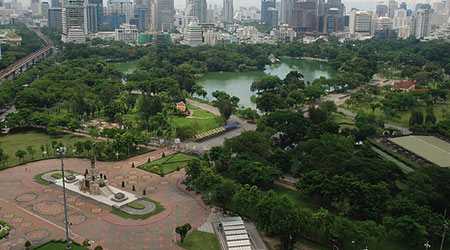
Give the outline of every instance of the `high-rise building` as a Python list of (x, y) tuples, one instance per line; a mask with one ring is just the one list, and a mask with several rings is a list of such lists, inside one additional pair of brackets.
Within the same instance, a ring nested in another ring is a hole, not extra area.
[(268, 14), (267, 21), (270, 23), (266, 23), (266, 26), (275, 27), (279, 26), (278, 25), (278, 9), (271, 7), (267, 9), (267, 16)]
[(450, 0), (447, 0), (444, 8), (444, 12), (448, 14), (450, 14)]
[(376, 25), (375, 29), (378, 30), (392, 30), (393, 28), (393, 21), (390, 17), (384, 16), (382, 17), (378, 17), (376, 20)]
[(136, 6), (135, 7), (135, 17), (137, 20), (137, 26), (138, 30), (148, 30), (149, 26), (149, 9), (147, 6), (143, 5), (138, 5)]
[(107, 5), (108, 16), (109, 15), (125, 15), (126, 21), (128, 23), (130, 19), (134, 17), (133, 1), (129, 0), (108, 0)]
[(155, 0), (155, 4), (154, 13), (152, 10), (151, 14), (154, 18), (151, 17), (154, 24), (152, 28), (156, 31), (169, 31), (173, 29), (174, 7), (174, 0)]
[(388, 7), (388, 15), (391, 19), (392, 18), (394, 17), (394, 13), (398, 8), (398, 3), (394, 0), (389, 0)]
[(234, 9), (233, 4), (233, 0), (224, 0), (223, 3), (223, 12), (224, 22), (229, 23), (233, 23)]
[[(335, 9), (338, 9), (339, 11), (339, 15), (343, 16), (345, 12), (345, 5), (340, 1), (342, 0), (329, 0), (324, 4), (323, 8), (324, 8), (322, 12), (320, 13), (326, 14), (331, 14), (329, 9), (333, 9), (333, 14), (335, 13)], [(320, 12), (320, 11), (318, 12), (319, 14)]]
[(281, 6), (279, 14), (280, 14), (280, 20), (281, 24), (291, 24), (292, 15), (292, 11), (294, 8), (296, 0), (281, 0)]
[(62, 30), (62, 9), (60, 8), (50, 8), (48, 11), (48, 25), (50, 29), (58, 30)]
[(384, 16), (388, 15), (388, 13), (389, 9), (387, 5), (386, 5), (382, 2), (378, 2), (376, 6), (376, 16)]
[(269, 8), (275, 8), (276, 6), (276, 0), (262, 0), (261, 5), (261, 22), (268, 26), (271, 22), (270, 18), (268, 11)]
[(445, 7), (446, 1), (442, 1), (440, 2), (436, 2), (432, 4), (432, 9), (435, 11), (443, 11)]
[(41, 5), (41, 10), (40, 12), (43, 17), (48, 20), (48, 16), (49, 4), (48, 2), (42, 2)]
[(345, 20), (344, 16), (340, 15), (340, 10), (337, 8), (330, 8), (329, 10), (328, 8), (328, 13), (323, 15), (319, 17), (319, 32), (330, 34), (335, 32), (344, 31), (344, 28)]
[(197, 46), (202, 44), (203, 42), (202, 28), (195, 22), (190, 22), (192, 23), (188, 24), (185, 30), (184, 35), (184, 41), (186, 45), (193, 46)]
[(296, 2), (295, 6), (292, 12), (292, 18), (291, 25), (295, 32), (300, 34), (309, 33), (314, 33), (318, 31), (318, 20), (316, 8), (316, 2), (312, 1), (308, 1), (306, 2)]
[(408, 19), (409, 19), (407, 15), (407, 10), (401, 9), (399, 9), (395, 11), (394, 16), (393, 23), (393, 27), (394, 29), (398, 29), (400, 27), (407, 26), (408, 24)]
[(51, 3), (51, 7), (54, 8), (58, 8), (62, 7), (61, 0), (52, 0)]
[(136, 43), (138, 39), (138, 31), (136, 25), (131, 25), (127, 23), (123, 23), (125, 24), (121, 24), (120, 27), (115, 29), (115, 40), (118, 41), (122, 41), (126, 43)]
[(428, 9), (420, 9), (416, 11), (415, 11), (411, 17), (410, 26), (409, 24), (410, 33), (409, 31), (410, 34), (418, 39), (423, 38), (429, 35), (430, 34), (431, 24), (431, 11)]
[(103, 17), (103, 1), (101, 0), (85, 0), (85, 12), (84, 16), (85, 20), (85, 26), (84, 28), (88, 33), (89, 31), (94, 32), (98, 32), (100, 25), (101, 18)]
[(368, 35), (371, 33), (372, 27), (372, 12), (364, 11), (352, 11), (350, 14), (349, 27), (350, 33), (353, 34), (359, 34)]
[[(71, 42), (68, 38), (70, 27), (77, 27), (77, 29), (82, 29), (85, 25), (84, 24), (84, 0), (66, 0), (64, 4), (64, 8), (62, 10), (62, 42)], [(77, 34), (78, 30), (73, 31)]]
[(193, 16), (197, 17), (200, 23), (205, 23), (206, 21), (207, 9), (207, 5), (206, 0), (187, 0), (186, 9), (186, 15)]
[(39, 0), (31, 0), (30, 2), (30, 6), (32, 11), (32, 15), (35, 16), (36, 16), (40, 15), (39, 11), (40, 5), (39, 7), (40, 3)]
[(399, 9), (402, 9), (407, 10), (407, 6), (406, 2), (402, 2), (399, 7), (401, 8)]

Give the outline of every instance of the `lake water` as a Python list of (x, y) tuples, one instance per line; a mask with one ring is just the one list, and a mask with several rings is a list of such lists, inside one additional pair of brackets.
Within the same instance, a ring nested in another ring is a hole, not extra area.
[(210, 94), (216, 90), (221, 90), (226, 92), (232, 96), (236, 96), (240, 98), (240, 104), (246, 107), (256, 108), (256, 104), (251, 102), (251, 96), (257, 94), (249, 90), (252, 82), (260, 80), (264, 75), (276, 75), (282, 79), (292, 70), (296, 70), (303, 74), (305, 82), (307, 81), (312, 82), (313, 80), (322, 76), (328, 78), (334, 75), (335, 71), (325, 62), (291, 59), (281, 59), (280, 63), (266, 66), (265, 70), (246, 72), (217, 72), (207, 73), (197, 81), (208, 93), (207, 99), (211, 100), (214, 97)]

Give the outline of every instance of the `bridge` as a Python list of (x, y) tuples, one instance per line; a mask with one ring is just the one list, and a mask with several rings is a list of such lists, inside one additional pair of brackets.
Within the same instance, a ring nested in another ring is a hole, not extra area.
[(50, 39), (45, 36), (37, 29), (33, 29), (37, 36), (45, 43), (44, 47), (21, 59), (4, 69), (0, 71), (0, 82), (6, 79), (12, 79), (16, 77), (28, 69), (33, 67), (36, 63), (42, 60), (53, 53), (55, 49), (54, 43)]

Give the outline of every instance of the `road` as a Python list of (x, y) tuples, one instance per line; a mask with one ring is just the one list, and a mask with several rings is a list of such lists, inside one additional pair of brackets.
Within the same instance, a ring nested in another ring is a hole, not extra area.
[[(234, 137), (240, 135), (242, 132), (247, 131), (256, 130), (256, 125), (248, 123), (244, 120), (234, 115), (232, 115), (228, 121), (228, 123), (238, 122), (241, 124), (238, 128), (214, 137), (210, 139), (204, 140), (200, 142), (185, 142), (180, 145), (188, 150), (192, 150), (202, 152), (211, 148), (211, 147), (223, 145), (225, 139)], [(216, 115), (221, 115), (218, 109), (208, 104), (202, 103), (187, 98), (187, 103), (208, 111)]]

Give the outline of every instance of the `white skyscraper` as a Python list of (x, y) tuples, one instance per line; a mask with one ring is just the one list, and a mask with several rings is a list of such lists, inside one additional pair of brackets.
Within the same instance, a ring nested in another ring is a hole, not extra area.
[(192, 46), (196, 46), (201, 45), (203, 41), (202, 42), (203, 37), (202, 32), (202, 28), (195, 22), (191, 22), (186, 28), (184, 35), (184, 41), (186, 45)]
[(398, 29), (400, 27), (407, 26), (408, 24), (409, 17), (407, 15), (407, 10), (401, 9), (399, 9), (395, 11), (394, 16), (393, 23), (393, 27), (394, 29)]
[(224, 22), (231, 23), (233, 22), (234, 13), (233, 0), (224, 0), (223, 3), (223, 10)]
[(362, 34), (367, 35), (371, 33), (372, 27), (372, 12), (364, 11), (353, 11), (350, 13), (349, 26), (351, 35), (352, 34)]
[(415, 11), (411, 17), (410, 26), (409, 24), (410, 31), (409, 33), (418, 39), (423, 38), (429, 35), (430, 34), (431, 24), (431, 11), (427, 9), (420, 9), (416, 11)]
[[(62, 41), (65, 42), (70, 42), (70, 40), (68, 40), (69, 30), (73, 27), (81, 28), (85, 27), (84, 22), (84, 0), (66, 0), (68, 1), (64, 1), (64, 3), (62, 13)], [(83, 31), (86, 33), (86, 30)], [(78, 30), (75, 31), (78, 32)]]
[(129, 23), (130, 19), (134, 17), (133, 1), (129, 0), (109, 0), (107, 3), (107, 11), (108, 15), (124, 15), (125, 17), (126, 22)]

